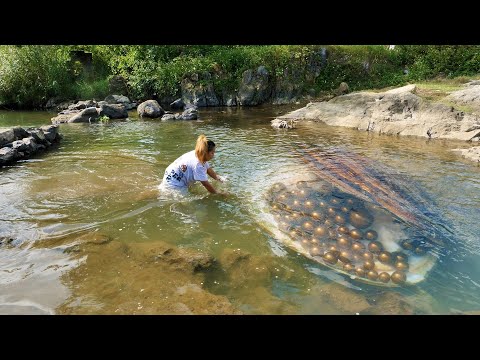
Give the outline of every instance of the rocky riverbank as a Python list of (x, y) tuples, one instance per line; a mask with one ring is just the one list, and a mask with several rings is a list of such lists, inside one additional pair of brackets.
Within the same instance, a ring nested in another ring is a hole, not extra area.
[[(300, 125), (302, 121), (322, 122), (328, 125), (348, 127), (381, 134), (418, 136), (433, 139), (442, 139), (461, 140), (477, 143), (480, 139), (480, 86), (476, 80), (465, 84), (464, 89), (452, 92), (442, 100), (430, 101), (417, 94), (417, 86), (413, 84), (382, 92), (363, 91), (342, 95), (325, 102), (312, 102), (301, 108), (272, 120), (272, 126), (276, 128), (293, 128)], [(468, 159), (474, 161), (480, 161), (480, 147), (470, 149), (456, 149)], [(469, 106), (465, 106), (467, 101)]]
[(20, 127), (16, 127), (8, 129), (0, 129), (0, 167), (14, 162), (23, 159), (29, 158), (37, 153), (46, 149), (59, 142), (62, 137), (58, 130), (58, 125), (50, 125), (37, 128), (31, 128), (25, 129)]

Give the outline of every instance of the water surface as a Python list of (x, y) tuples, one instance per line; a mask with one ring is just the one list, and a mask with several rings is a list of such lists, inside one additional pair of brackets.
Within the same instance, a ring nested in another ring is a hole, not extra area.
[[(306, 123), (291, 131), (272, 129), (269, 121), (295, 107), (232, 108), (201, 109), (199, 121), (177, 121), (141, 120), (132, 112), (129, 119), (96, 124), (62, 124), (59, 131), (64, 137), (58, 148), (0, 170), (0, 238), (4, 242), (0, 247), (0, 313), (202, 313), (202, 305), (196, 308), (186, 300), (169, 302), (174, 295), (179, 298), (190, 291), (201, 293), (205, 301), (204, 313), (212, 313), (212, 302), (219, 301), (223, 304), (218, 312), (231, 313), (237, 310), (246, 314), (354, 314), (356, 308), (347, 304), (353, 299), (373, 305), (378, 297), (390, 293), (414, 306), (414, 313), (441, 314), (480, 310), (480, 223), (480, 186), (478, 166), (461, 158), (449, 149), (469, 146), (462, 142), (379, 135), (342, 128)], [(262, 225), (260, 205), (269, 186), (307, 166), (291, 148), (298, 142), (320, 149), (338, 146), (374, 160), (411, 179), (435, 202), (435, 217), (431, 222), (452, 238), (445, 256), (441, 256), (425, 281), (414, 287), (387, 289), (366, 285), (334, 272), (282, 246), (271, 232)], [(201, 185), (195, 185), (188, 197), (176, 201), (158, 195), (157, 187), (168, 164), (182, 154), (193, 149), (197, 136), (202, 133), (217, 143), (216, 155), (211, 164), (218, 173), (229, 176), (229, 183), (214, 185), (231, 194), (227, 197), (209, 195)], [(148, 262), (148, 254), (156, 244), (168, 244), (177, 249), (189, 249), (219, 259), (221, 266), (212, 268), (206, 273), (158, 278), (170, 271)], [(46, 112), (2, 112), (0, 116), (0, 127), (47, 125), (53, 115)], [(241, 257), (231, 258), (239, 253), (244, 254), (242, 266), (235, 265)]]

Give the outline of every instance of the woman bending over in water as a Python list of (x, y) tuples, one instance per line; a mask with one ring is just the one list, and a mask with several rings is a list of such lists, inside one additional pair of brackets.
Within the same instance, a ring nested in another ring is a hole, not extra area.
[(161, 189), (178, 190), (186, 192), (189, 186), (196, 181), (200, 181), (205, 188), (211, 193), (219, 193), (208, 180), (208, 176), (223, 183), (227, 178), (220, 176), (212, 169), (208, 161), (214, 158), (216, 146), (214, 142), (207, 139), (205, 135), (201, 134), (198, 138), (196, 143), (195, 150), (190, 151), (182, 155), (167, 167), (160, 187)]

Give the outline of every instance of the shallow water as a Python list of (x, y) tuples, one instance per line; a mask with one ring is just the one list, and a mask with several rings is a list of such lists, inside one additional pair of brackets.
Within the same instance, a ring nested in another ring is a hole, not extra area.
[[(306, 123), (291, 131), (272, 129), (270, 119), (295, 107), (235, 108), (201, 109), (199, 121), (177, 121), (139, 120), (134, 112), (128, 120), (94, 124), (62, 124), (59, 131), (64, 137), (57, 149), (0, 170), (0, 240), (1, 267), (0, 272), (0, 313), (182, 313), (185, 302), (174, 309), (140, 305), (139, 296), (147, 293), (153, 304), (169, 289), (158, 283), (152, 268), (144, 271), (142, 257), (121, 258), (122, 251), (114, 245), (123, 244), (131, 249), (159, 242), (208, 254), (226, 263), (226, 251), (236, 251), (252, 255), (246, 269), (240, 271), (233, 266), (211, 271), (195, 283), (210, 294), (222, 296), (242, 312), (248, 314), (347, 314), (358, 312), (344, 303), (357, 297), (371, 305), (379, 295), (390, 292), (415, 305), (415, 313), (440, 314), (480, 310), (480, 223), (480, 168), (449, 150), (456, 147), (468, 147), (467, 143), (380, 135), (341, 128)], [(355, 281), (298, 254), (282, 245), (262, 223), (262, 202), (269, 186), (295, 173), (300, 173), (308, 167), (291, 147), (300, 142), (314, 149), (338, 147), (369, 158), (393, 169), (419, 186), (435, 211), (429, 223), (448, 237), (447, 250), (424, 280), (416, 286), (387, 290)], [(231, 194), (227, 197), (209, 195), (201, 185), (194, 185), (189, 196), (176, 201), (160, 196), (157, 189), (167, 165), (183, 153), (193, 149), (197, 136), (203, 132), (218, 144), (216, 154), (211, 163), (217, 172), (230, 178), (227, 183), (214, 185)], [(53, 114), (45, 112), (0, 112), (0, 127), (46, 125)], [(80, 253), (66, 250), (83, 238), (92, 238), (94, 233), (111, 241), (107, 246), (91, 241)], [(261, 271), (263, 263), (269, 274), (255, 275), (255, 269)], [(82, 269), (86, 261), (88, 266), (84, 272), (70, 273), (71, 269)], [(183, 284), (197, 281), (193, 274)]]

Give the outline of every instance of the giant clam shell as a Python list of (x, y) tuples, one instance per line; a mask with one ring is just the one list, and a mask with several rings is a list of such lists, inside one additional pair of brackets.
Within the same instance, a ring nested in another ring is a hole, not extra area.
[(374, 204), (331, 187), (328, 192), (316, 182), (303, 181), (296, 183), (278, 183), (273, 185), (267, 193), (268, 211), (274, 215), (275, 229), (280, 231), (278, 238), (284, 243), (298, 252), (331, 269), (357, 280), (379, 286), (404, 286), (422, 281), (433, 266), (436, 259), (425, 245), (428, 239), (418, 240), (415, 236), (415, 227), (401, 221), (392, 213)]

